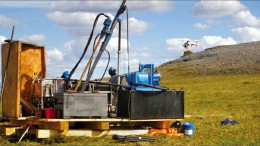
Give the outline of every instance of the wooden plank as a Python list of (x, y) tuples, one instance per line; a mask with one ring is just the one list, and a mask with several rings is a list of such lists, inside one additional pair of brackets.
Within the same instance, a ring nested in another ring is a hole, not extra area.
[(39, 121), (52, 122), (66, 121), (71, 122), (141, 122), (158, 121), (174, 121), (178, 120), (180, 121), (183, 119), (149, 119), (137, 120), (133, 120), (125, 118), (108, 118), (98, 119), (90, 118), (86, 119), (82, 118), (78, 119), (77, 118), (73, 119), (39, 119)]
[(68, 130), (69, 128), (69, 122), (40, 122), (40, 128), (43, 129), (58, 130)]
[[(17, 75), (18, 57), (19, 53), (18, 52), (18, 48), (20, 47), (20, 43), (16, 41), (14, 41), (12, 46), (10, 54), (10, 60), (9, 58), (8, 68), (4, 85), (2, 101), (2, 106), (3, 116), (6, 117), (19, 117), (20, 113), (20, 110), (17, 109), (17, 105), (21, 104), (20, 103), (18, 96), (17, 88), (18, 78), (17, 80)], [(7, 61), (7, 57), (8, 53), (9, 45), (10, 44), (6, 43), (2, 45), (2, 80), (3, 82), (3, 77), (5, 70), (5, 66)]]
[(8, 118), (4, 117), (4, 119), (11, 120), (30, 120), (32, 118), (30, 117), (22, 117), (12, 118)]
[(22, 126), (35, 125), (39, 125), (39, 121), (37, 119), (34, 119), (30, 120), (10, 120), (10, 126)]
[(61, 132), (59, 130), (55, 130), (43, 129), (36, 129), (36, 138), (49, 138), (55, 136), (56, 136)]
[(151, 122), (147, 122), (146, 125), (154, 128), (162, 128), (160, 129), (170, 128), (170, 126), (172, 122), (170, 121), (155, 121)]
[(61, 131), (61, 135), (68, 136), (80, 136), (97, 137), (101, 137), (107, 135), (116, 135), (114, 134), (121, 135), (141, 135), (146, 134), (148, 133), (148, 129), (138, 129), (122, 130), (102, 130), (104, 131), (98, 130), (100, 131), (94, 130), (88, 130), (78, 129), (76, 130), (66, 130), (62, 132)]
[(12, 135), (16, 133), (16, 129), (20, 129), (23, 127), (4, 127), (4, 135), (8, 136)]

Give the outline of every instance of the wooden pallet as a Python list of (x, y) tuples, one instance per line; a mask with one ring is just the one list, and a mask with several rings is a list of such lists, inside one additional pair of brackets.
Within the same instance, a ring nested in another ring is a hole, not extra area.
[(116, 134), (123, 135), (140, 135), (148, 133), (149, 128), (153, 128), (162, 129), (169, 128), (171, 123), (177, 119), (160, 119), (138, 120), (134, 120), (117, 118), (95, 119), (38, 119), (26, 117), (19, 118), (9, 118), (9, 125), (2, 126), (2, 131), (4, 135), (11, 135), (16, 134), (20, 135), (24, 133), (24, 132), (29, 126), (28, 134), (32, 134), (36, 136), (36, 138), (47, 138), (52, 137), (57, 135), (72, 136), (82, 136), (97, 137), (101, 137), (105, 135), (112, 135)]

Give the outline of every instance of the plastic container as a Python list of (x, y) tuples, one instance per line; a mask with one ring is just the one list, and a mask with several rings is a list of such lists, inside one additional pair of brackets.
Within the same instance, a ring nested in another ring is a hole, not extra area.
[(52, 119), (56, 118), (56, 113), (55, 109), (49, 108), (45, 108), (44, 111), (44, 118), (48, 119)]
[(193, 136), (194, 134), (194, 124), (190, 122), (186, 122), (184, 123), (183, 124), (183, 132), (185, 135), (186, 136)]

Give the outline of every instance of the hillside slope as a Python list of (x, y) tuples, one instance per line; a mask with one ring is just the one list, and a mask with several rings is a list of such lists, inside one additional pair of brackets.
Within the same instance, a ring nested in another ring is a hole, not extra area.
[(211, 48), (205, 49), (204, 51), (196, 53), (183, 57), (179, 59), (167, 62), (159, 66), (158, 68), (163, 74), (167, 74), (171, 73), (175, 75), (221, 75), (244, 74), (253, 74), (260, 73), (260, 41), (256, 41), (258, 42), (253, 42), (233, 45), (229, 45), (219, 46)]

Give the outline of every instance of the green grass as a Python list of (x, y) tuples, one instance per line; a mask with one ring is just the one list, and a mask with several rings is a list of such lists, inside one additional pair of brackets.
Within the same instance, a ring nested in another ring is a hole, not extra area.
[[(223, 76), (197, 76), (193, 77), (189, 76), (175, 78), (172, 76), (164, 78), (171, 78), (175, 80), (162, 80), (162, 84), (166, 85), (172, 89), (179, 89), (183, 88), (185, 92), (185, 117), (184, 121), (194, 122), (195, 126), (195, 133), (194, 137), (184, 140), (175, 139), (174, 144), (216, 145), (238, 145), (259, 144), (260, 142), (260, 91), (260, 74), (255, 75), (245, 75)], [(220, 122), (226, 118), (228, 118), (237, 120), (240, 124), (236, 125), (231, 125), (221, 126)]]
[[(195, 124), (194, 137), (186, 137), (182, 138), (169, 136), (159, 136), (157, 141), (154, 145), (260, 145), (260, 74), (250, 75), (239, 75), (217, 76), (192, 76), (184, 75), (186, 76), (176, 75), (180, 72), (170, 73), (162, 72), (163, 76), (160, 84), (167, 86), (171, 89), (184, 89), (185, 93), (185, 117), (183, 121), (193, 122)], [(149, 143), (143, 142), (134, 143), (124, 142), (119, 142), (112, 140), (111, 136), (106, 136), (102, 138), (71, 137), (73, 138), (58, 137), (44, 140), (26, 139), (23, 142), (15, 144), (22, 145), (49, 145), (53, 144), (58, 145), (150, 145)], [(230, 125), (222, 126), (220, 123), (226, 118), (237, 120), (240, 123), (236, 125)], [(8, 138), (1, 137), (0, 144), (3, 145), (12, 144), (6, 139)]]

